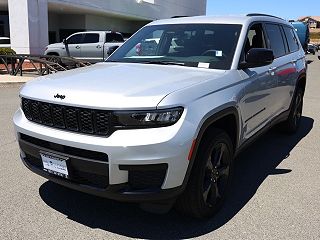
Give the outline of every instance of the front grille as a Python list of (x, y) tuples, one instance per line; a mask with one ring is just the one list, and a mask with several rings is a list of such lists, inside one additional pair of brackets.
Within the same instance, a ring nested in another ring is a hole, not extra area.
[(101, 136), (106, 136), (110, 135), (110, 123), (111, 113), (108, 111), (97, 110), (74, 107), (59, 105), (22, 98), (22, 109), (27, 119), (33, 122), (55, 128), (68, 130), (69, 131)]

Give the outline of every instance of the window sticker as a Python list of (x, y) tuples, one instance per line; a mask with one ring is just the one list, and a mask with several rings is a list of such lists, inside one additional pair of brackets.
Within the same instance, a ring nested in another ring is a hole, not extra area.
[(223, 52), (221, 51), (216, 51), (216, 57), (222, 57), (223, 56)]
[(198, 67), (201, 68), (209, 68), (210, 67), (210, 63), (199, 62)]

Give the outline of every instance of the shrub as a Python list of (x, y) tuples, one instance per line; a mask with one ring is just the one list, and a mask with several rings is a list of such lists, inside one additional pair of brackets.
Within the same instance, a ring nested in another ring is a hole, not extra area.
[(5, 60), (7, 64), (17, 63), (16, 62), (16, 58), (12, 58), (9, 56), (17, 54), (16, 53), (15, 51), (10, 48), (1, 48), (0, 46), (0, 55), (8, 55), (8, 58), (3, 58), (0, 60), (0, 64), (3, 64)]
[(0, 55), (13, 55), (17, 53), (13, 50), (14, 49), (9, 48), (0, 48)]

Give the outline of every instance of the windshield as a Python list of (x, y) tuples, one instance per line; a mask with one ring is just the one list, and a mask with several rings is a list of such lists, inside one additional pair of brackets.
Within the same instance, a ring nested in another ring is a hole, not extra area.
[(202, 67), (216, 69), (230, 69), (236, 47), (241, 29), (241, 25), (231, 24), (172, 24), (168, 25), (152, 25), (143, 28), (113, 54), (109, 57), (107, 61), (116, 62), (127, 62), (151, 64), (175, 64), (193, 67)]

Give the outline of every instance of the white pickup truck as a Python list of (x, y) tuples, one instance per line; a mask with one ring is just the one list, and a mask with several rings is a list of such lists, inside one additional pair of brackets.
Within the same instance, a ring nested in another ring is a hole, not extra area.
[(86, 32), (79, 32), (72, 35), (65, 39), (61, 43), (51, 44), (46, 47), (44, 55), (49, 55), (65, 57), (73, 57), (77, 59), (92, 62), (98, 62), (103, 61), (109, 56), (111, 48), (113, 50), (118, 47), (122, 45), (124, 41), (122, 34), (118, 32), (106, 31), (90, 31)]

